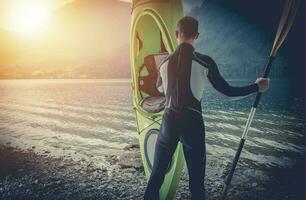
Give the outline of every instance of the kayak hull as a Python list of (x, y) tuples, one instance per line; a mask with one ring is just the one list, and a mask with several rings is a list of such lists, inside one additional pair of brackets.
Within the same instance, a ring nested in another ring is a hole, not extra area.
[[(150, 177), (153, 163), (155, 143), (162, 119), (163, 111), (156, 113), (149, 112), (142, 108), (140, 103), (147, 94), (143, 94), (140, 90), (139, 76), (141, 76), (140, 70), (146, 56), (157, 53), (166, 52), (170, 53), (174, 51), (176, 47), (175, 31), (177, 22), (183, 15), (183, 8), (181, 0), (139, 0), (133, 2), (132, 20), (130, 38), (130, 52), (131, 68), (133, 95), (133, 103), (135, 111), (141, 153), (144, 169), (147, 179)], [(160, 192), (160, 199), (174, 199), (179, 182), (184, 162), (182, 146), (179, 142), (168, 169), (162, 186)]]

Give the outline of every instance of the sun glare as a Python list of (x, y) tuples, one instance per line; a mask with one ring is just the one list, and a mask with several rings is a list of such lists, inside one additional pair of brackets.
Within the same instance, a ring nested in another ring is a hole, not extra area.
[(9, 24), (12, 30), (23, 34), (31, 34), (36, 33), (42, 31), (44, 27), (47, 23), (49, 19), (51, 14), (51, 10), (47, 4), (42, 3), (46, 1), (24, 0), (20, 0), (18, 1), (12, 1), (9, 8), (8, 12)]

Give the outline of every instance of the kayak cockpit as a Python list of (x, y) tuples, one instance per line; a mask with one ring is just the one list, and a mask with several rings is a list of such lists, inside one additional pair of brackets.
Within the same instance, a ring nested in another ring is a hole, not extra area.
[(157, 54), (152, 54), (145, 57), (143, 65), (140, 67), (139, 72), (138, 81), (139, 85), (139, 89), (142, 100), (140, 102), (140, 106), (146, 111), (152, 113), (157, 113), (163, 110), (165, 106), (165, 98), (164, 94), (159, 92), (156, 86), (156, 84), (158, 76), (158, 71), (161, 63), (168, 55), (168, 53), (159, 53)]
[(164, 22), (155, 14), (148, 10), (147, 14), (140, 15), (134, 30), (135, 30), (132, 41), (132, 51), (134, 56), (134, 73), (135, 99), (138, 106), (142, 108), (145, 112), (150, 113), (158, 113), (164, 110), (165, 105), (165, 98), (163, 93), (160, 93), (156, 87), (156, 84), (158, 76), (158, 72), (160, 63), (168, 56), (168, 52), (172, 51), (172, 44), (169, 40), (169, 36), (167, 31), (164, 27)]

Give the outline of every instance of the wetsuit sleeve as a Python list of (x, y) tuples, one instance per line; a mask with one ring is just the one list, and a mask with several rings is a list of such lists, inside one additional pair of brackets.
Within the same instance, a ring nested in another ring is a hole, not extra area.
[(157, 90), (161, 93), (165, 92), (164, 91), (162, 83), (162, 78), (161, 77), (160, 70), (158, 70), (158, 73), (156, 85)]
[(161, 69), (166, 63), (169, 59), (169, 57), (168, 55), (165, 59), (160, 62), (157, 68), (157, 79), (156, 86), (157, 90), (161, 93), (164, 93), (165, 91), (162, 78), (165, 74), (163, 74), (167, 72)]
[(207, 76), (210, 82), (215, 89), (225, 95), (229, 97), (244, 97), (258, 91), (258, 85), (256, 84), (255, 83), (247, 86), (240, 87), (236, 87), (229, 85), (227, 81), (223, 78), (218, 69), (217, 65), (214, 61), (213, 59), (209, 58), (208, 61), (209, 64)]

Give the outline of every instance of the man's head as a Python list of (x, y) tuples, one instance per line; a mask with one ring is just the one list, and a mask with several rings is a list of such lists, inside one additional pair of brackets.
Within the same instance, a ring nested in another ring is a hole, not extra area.
[(197, 39), (199, 35), (198, 28), (198, 21), (194, 18), (189, 16), (185, 16), (178, 21), (177, 25), (176, 36), (178, 44), (184, 43), (188, 43), (193, 45), (195, 40)]

